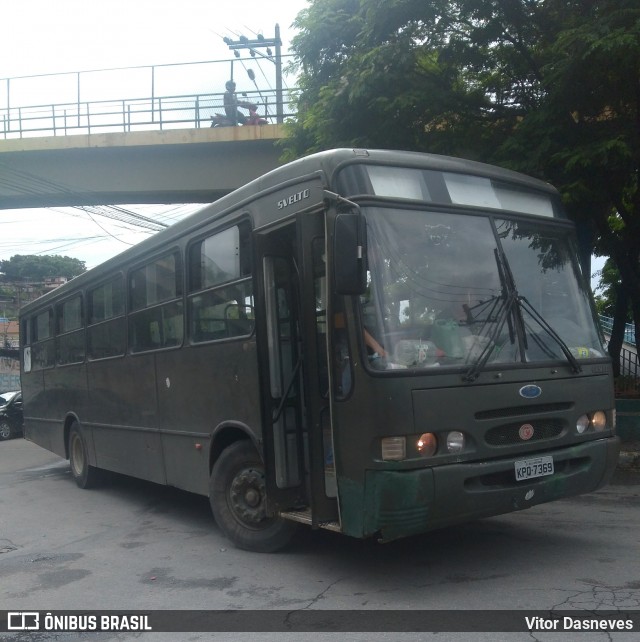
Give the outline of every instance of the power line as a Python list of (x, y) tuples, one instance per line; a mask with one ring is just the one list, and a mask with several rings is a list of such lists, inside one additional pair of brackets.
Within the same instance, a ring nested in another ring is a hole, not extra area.
[[(47, 193), (51, 192), (68, 195), (74, 194), (73, 190), (60, 183), (54, 182), (22, 170), (15, 170), (4, 163), (0, 162), (3, 173), (0, 177), (0, 185), (4, 185), (20, 194), (40, 195), (46, 190)], [(110, 205), (108, 206), (70, 206), (85, 212), (127, 223), (155, 231), (160, 231), (169, 225), (156, 221), (119, 206)]]
[[(0, 254), (17, 254), (24, 253), (42, 255), (64, 249), (68, 251), (72, 249), (103, 242), (111, 239), (128, 246), (135, 245), (138, 241), (131, 242), (122, 238), (123, 233), (135, 234), (151, 234), (155, 232), (147, 229), (142, 229), (127, 222), (113, 221), (113, 227), (120, 229), (122, 233), (115, 233), (103, 226), (92, 213), (80, 208), (43, 208), (54, 214), (84, 219), (100, 228), (103, 234), (77, 237), (61, 237), (42, 239), (27, 238), (23, 239), (11, 239), (4, 243), (0, 236)], [(201, 203), (193, 204), (181, 204), (159, 205), (154, 204), (140, 205), (140, 209), (152, 211), (155, 217), (170, 224), (182, 219), (203, 207)], [(14, 225), (21, 221), (11, 220)]]

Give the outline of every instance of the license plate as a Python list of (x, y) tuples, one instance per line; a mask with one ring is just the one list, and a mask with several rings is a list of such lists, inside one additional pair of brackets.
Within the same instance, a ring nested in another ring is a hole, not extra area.
[(521, 481), (543, 476), (549, 475), (554, 473), (554, 467), (553, 458), (550, 456), (544, 456), (525, 460), (516, 461), (514, 464), (516, 481)]

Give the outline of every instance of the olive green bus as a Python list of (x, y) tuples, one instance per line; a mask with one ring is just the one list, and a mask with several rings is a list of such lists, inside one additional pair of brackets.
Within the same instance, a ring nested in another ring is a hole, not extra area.
[(577, 259), (575, 227), (562, 211), (557, 191), (543, 182), (493, 166), (442, 156), (395, 151), (339, 149), (312, 155), (276, 169), (24, 307), (21, 312), (21, 370), (26, 438), (70, 460), (71, 472), (80, 488), (93, 485), (108, 470), (208, 496), (218, 527), (239, 548), (270, 552), (286, 545), (298, 524), (387, 541), (470, 520), (500, 514), (598, 489), (610, 479), (618, 457), (611, 364), (605, 352), (588, 285)]

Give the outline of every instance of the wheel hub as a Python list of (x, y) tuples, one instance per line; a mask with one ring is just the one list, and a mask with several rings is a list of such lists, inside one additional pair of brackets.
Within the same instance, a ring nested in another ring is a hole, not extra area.
[(264, 476), (260, 471), (253, 469), (245, 469), (238, 474), (234, 479), (230, 489), (230, 500), (231, 508), (240, 519), (246, 523), (256, 525), (266, 518), (266, 509), (264, 500), (266, 492)]
[(260, 500), (260, 495), (255, 489), (251, 488), (246, 492), (245, 497), (245, 502), (254, 509), (259, 504)]

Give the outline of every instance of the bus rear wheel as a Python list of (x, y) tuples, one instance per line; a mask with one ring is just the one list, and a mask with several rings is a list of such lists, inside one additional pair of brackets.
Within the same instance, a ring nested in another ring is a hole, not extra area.
[(69, 435), (68, 448), (71, 473), (77, 485), (81, 488), (85, 489), (93, 487), (98, 483), (100, 471), (96, 468), (89, 465), (86, 443), (77, 422), (71, 426)]
[(209, 494), (212, 511), (217, 524), (223, 532), (238, 548), (258, 552), (274, 552), (287, 544), (295, 533), (296, 525), (277, 516), (267, 514), (266, 505), (266, 489), (263, 462), (251, 442), (245, 440), (236, 442), (224, 450), (214, 465), (210, 480)]

